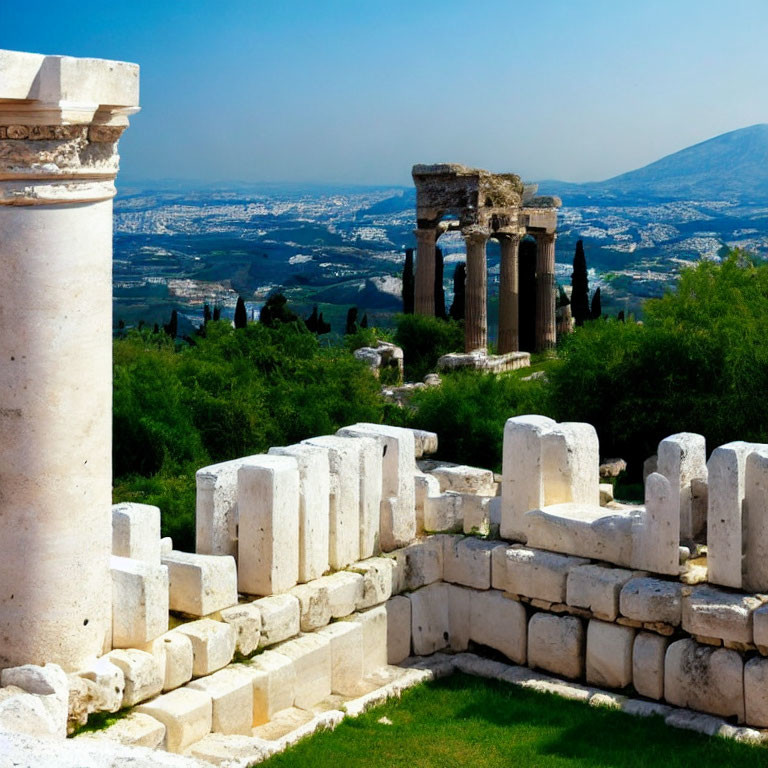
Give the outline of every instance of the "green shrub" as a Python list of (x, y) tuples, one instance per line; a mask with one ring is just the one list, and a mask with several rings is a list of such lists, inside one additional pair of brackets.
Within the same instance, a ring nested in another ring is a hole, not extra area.
[(412, 398), (411, 405), (413, 410), (404, 414), (403, 419), (408, 426), (438, 432), (438, 458), (501, 471), (501, 462), (504, 424), (509, 417), (531, 413), (548, 414), (550, 409), (546, 384), (540, 380), (522, 381), (518, 376), (485, 374), (475, 371), (465, 371), (443, 375), (443, 385), (418, 391)]
[(421, 381), (426, 374), (435, 371), (438, 358), (444, 354), (461, 351), (464, 343), (464, 334), (463, 323), (451, 319), (445, 320), (439, 318), (413, 314), (415, 315), (397, 315), (396, 322), (395, 342), (404, 350), (405, 376), (408, 381)]

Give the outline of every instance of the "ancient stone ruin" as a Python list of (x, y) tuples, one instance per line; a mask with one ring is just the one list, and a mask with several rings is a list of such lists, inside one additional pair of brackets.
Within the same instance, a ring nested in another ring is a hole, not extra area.
[(535, 349), (526, 351), (539, 351), (554, 347), (556, 340), (555, 292), (554, 272), (558, 197), (533, 197), (534, 189), (524, 187), (519, 176), (511, 173), (497, 174), (456, 164), (414, 165), (412, 173), (417, 193), (417, 257), (415, 279), (415, 313), (434, 316), (435, 310), (435, 249), (439, 236), (448, 231), (460, 231), (466, 244), (465, 353), (485, 356), (488, 342), (486, 245), (489, 238), (498, 239), (501, 248), (498, 344), (499, 356), (508, 355), (512, 361), (520, 350), (519, 327), (520, 304), (519, 289), (519, 248), (522, 237), (532, 236), (536, 244), (535, 264), (536, 296)]
[[(6, 268), (0, 286), (0, 312), (14, 321), (0, 324), (0, 412), (4, 438), (0, 454), (0, 751), (15, 765), (247, 766), (256, 763), (318, 729), (330, 728), (420, 681), (459, 670), (645, 715), (658, 713), (670, 724), (762, 742), (768, 730), (768, 445), (737, 442), (715, 448), (708, 461), (702, 436), (677, 434), (660, 442), (656, 470), (647, 477), (644, 504), (620, 505), (600, 483), (599, 445), (594, 428), (533, 415), (509, 418), (504, 429), (503, 474), (426, 459), (437, 450), (438, 435), (365, 422), (261, 454), (202, 468), (197, 472), (196, 553), (178, 551), (160, 533), (160, 509), (142, 504), (110, 504), (110, 333), (111, 198), (117, 165), (117, 140), (138, 100), (138, 69), (130, 64), (0, 52), (0, 253)], [(509, 225), (501, 212), (519, 205), (519, 182), (504, 179), (504, 196), (489, 201), (499, 227), (480, 217), (493, 232)], [(121, 713), (102, 730), (77, 731), (99, 714)], [(482, 301), (477, 300), (472, 335), (482, 340)]]

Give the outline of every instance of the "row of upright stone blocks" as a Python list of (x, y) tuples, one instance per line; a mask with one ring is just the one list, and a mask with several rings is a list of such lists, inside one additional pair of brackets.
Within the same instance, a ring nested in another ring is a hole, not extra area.
[(365, 558), (409, 543), (416, 535), (414, 478), (415, 438), (412, 430), (362, 423), (341, 429), (337, 435), (312, 438), (294, 446), (271, 448), (268, 454), (252, 456), (204, 468), (197, 472), (197, 552), (202, 554), (231, 555), (238, 560), (238, 588), (243, 593), (259, 595), (278, 593)]

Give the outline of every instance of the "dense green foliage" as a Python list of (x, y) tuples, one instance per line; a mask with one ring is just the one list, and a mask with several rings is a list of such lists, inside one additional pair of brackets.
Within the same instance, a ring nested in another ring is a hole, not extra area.
[(742, 253), (734, 253), (721, 263), (704, 261), (682, 273), (677, 290), (644, 305), (644, 325), (611, 321), (588, 323), (565, 340), (560, 351), (561, 361), (550, 374), (553, 411), (558, 419), (586, 421), (597, 426), (603, 455), (618, 454), (633, 463), (636, 475), (644, 458), (655, 452), (659, 439), (681, 430), (704, 433), (709, 449), (734, 439), (768, 441), (768, 401), (765, 397), (768, 376), (768, 264), (756, 265)]
[(379, 384), (365, 364), (354, 359), (344, 348), (324, 347), (301, 323), (277, 324), (274, 329), (255, 322), (235, 331), (228, 322), (209, 323), (194, 346), (176, 345), (165, 335), (134, 331), (114, 344), (114, 444), (115, 498), (158, 504), (164, 513), (164, 531), (177, 537), (179, 546), (190, 546), (194, 525), (194, 471), (202, 465), (265, 451), (271, 446), (289, 444), (313, 435), (333, 433), (342, 426), (358, 421), (381, 421), (384, 408), (379, 396)]
[(751, 768), (765, 765), (766, 749), (667, 727), (660, 717), (643, 718), (513, 686), (508, 683), (455, 675), (418, 687), (354, 719), (347, 719), (333, 731), (321, 732), (263, 763), (269, 768), (304, 766), (319, 768), (346, 766), (427, 768), (459, 766), (537, 768), (602, 768), (681, 768), (694, 765), (698, 768), (719, 768), (724, 765)]
[[(439, 458), (501, 471), (503, 431), (506, 420), (512, 416), (530, 413), (549, 413), (547, 388), (541, 380), (523, 381), (519, 375), (494, 376), (470, 371), (443, 374), (441, 387), (424, 389), (416, 393), (411, 402), (413, 410), (405, 414), (405, 422), (408, 426), (437, 432), (439, 436)], [(524, 374), (531, 374), (527, 368)]]
[(404, 351), (406, 379), (410, 381), (421, 381), (426, 374), (435, 371), (438, 358), (446, 353), (462, 351), (464, 341), (464, 333), (463, 324), (454, 320), (448, 320), (420, 315), (404, 315), (397, 316), (397, 327), (394, 340)]

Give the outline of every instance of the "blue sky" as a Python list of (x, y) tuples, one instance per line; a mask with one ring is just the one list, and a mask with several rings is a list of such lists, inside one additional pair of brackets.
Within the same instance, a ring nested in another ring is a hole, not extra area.
[(25, 3), (0, 0), (0, 48), (128, 60), (141, 64), (142, 109), (120, 143), (124, 178), (409, 184), (412, 163), (450, 161), (521, 173), (527, 179), (556, 178), (575, 181), (600, 179), (637, 167), (685, 146), (735, 128), (768, 121), (768, 2), (764, 0), (549, 0), (542, 2), (507, 0), (281, 0), (80, 0), (76, 3), (47, 0)]

